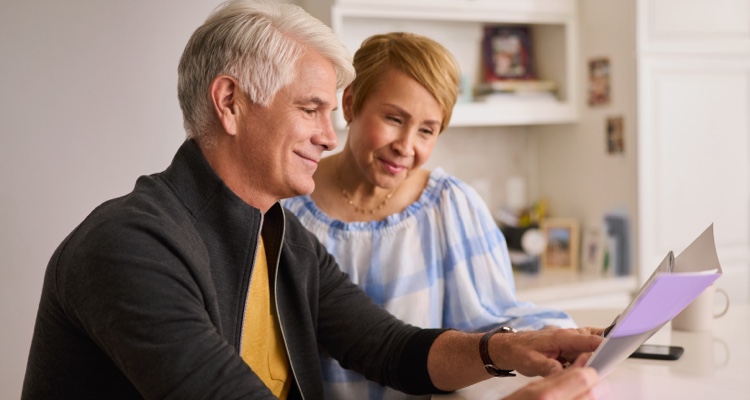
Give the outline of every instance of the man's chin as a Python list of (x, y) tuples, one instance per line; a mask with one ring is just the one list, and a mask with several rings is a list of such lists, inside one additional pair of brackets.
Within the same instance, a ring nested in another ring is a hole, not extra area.
[(290, 188), (291, 190), (288, 196), (285, 196), (288, 198), (305, 195), (311, 194), (315, 188), (315, 183), (311, 178), (308, 183), (294, 185), (294, 186)]

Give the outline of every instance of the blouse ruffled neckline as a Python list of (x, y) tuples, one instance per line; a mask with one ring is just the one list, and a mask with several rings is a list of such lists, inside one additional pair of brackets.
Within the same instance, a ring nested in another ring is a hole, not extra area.
[(366, 231), (379, 230), (387, 228), (393, 228), (407, 221), (418, 213), (435, 204), (439, 198), (441, 183), (447, 176), (442, 168), (437, 168), (430, 173), (427, 185), (420, 195), (417, 201), (411, 204), (400, 212), (392, 214), (381, 220), (377, 221), (363, 221), (345, 222), (330, 217), (318, 207), (309, 195), (299, 196), (303, 201), (303, 207), (309, 211), (314, 217), (331, 228), (346, 231)]

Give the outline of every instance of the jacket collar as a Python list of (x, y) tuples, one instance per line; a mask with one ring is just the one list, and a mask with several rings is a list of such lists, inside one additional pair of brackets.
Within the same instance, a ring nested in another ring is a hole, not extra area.
[(198, 146), (192, 139), (188, 139), (180, 146), (170, 166), (161, 174), (174, 192), (193, 217), (197, 218), (220, 197), (222, 201), (228, 201), (234, 206), (251, 213), (260, 211), (249, 205), (231, 191), (215, 172), (206, 159)]

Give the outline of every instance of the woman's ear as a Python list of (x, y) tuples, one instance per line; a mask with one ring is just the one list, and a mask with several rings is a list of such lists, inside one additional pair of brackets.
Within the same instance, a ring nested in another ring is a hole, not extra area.
[(342, 107), (344, 118), (347, 124), (351, 122), (353, 117), (352, 112), (353, 100), (353, 96), (351, 86), (347, 86), (344, 91), (342, 97)]
[(231, 76), (225, 75), (220, 75), (213, 80), (209, 88), (210, 99), (218, 120), (225, 132), (231, 135), (236, 135), (238, 131), (240, 106), (239, 99), (241, 94), (237, 80)]

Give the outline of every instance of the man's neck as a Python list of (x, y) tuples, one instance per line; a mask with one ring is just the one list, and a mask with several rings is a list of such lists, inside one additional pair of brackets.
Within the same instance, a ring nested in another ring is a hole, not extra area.
[(198, 146), (206, 159), (214, 171), (233, 193), (250, 205), (258, 209), (264, 214), (279, 200), (261, 189), (253, 187), (247, 179), (246, 175), (236, 157), (229, 149), (229, 144), (220, 140), (215, 145), (208, 147), (202, 145), (198, 142)]

